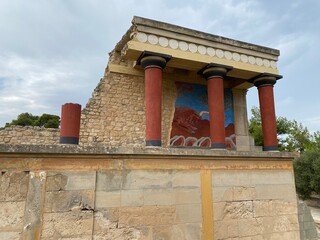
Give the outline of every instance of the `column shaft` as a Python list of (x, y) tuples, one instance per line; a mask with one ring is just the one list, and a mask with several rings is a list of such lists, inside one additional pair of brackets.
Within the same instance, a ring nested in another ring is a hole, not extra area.
[(267, 151), (277, 150), (278, 148), (277, 132), (276, 125), (276, 117), (275, 113), (274, 100), (273, 85), (263, 85), (259, 87), (258, 86), (259, 99), (261, 116), (264, 145), (264, 150)]
[(225, 132), (225, 128), (224, 124), (225, 120), (224, 115), (224, 78), (228, 71), (232, 69), (232, 67), (219, 64), (211, 63), (198, 72), (203, 75), (207, 81), (208, 101), (209, 114), (210, 122), (210, 128), (211, 148), (216, 149), (226, 149)]
[(146, 146), (161, 146), (161, 126), (162, 116), (161, 112), (162, 104), (162, 69), (155, 67), (150, 67), (145, 69), (145, 86), (146, 120)]
[(138, 60), (138, 64), (140, 64), (145, 70), (145, 92), (146, 132), (145, 138), (146, 146), (155, 146), (159, 147), (162, 145), (161, 142), (162, 105), (162, 71), (165, 67), (167, 62), (171, 59), (171, 56), (152, 52), (144, 51)]
[(60, 139), (60, 143), (63, 144), (78, 144), (79, 142), (80, 127), (81, 109), (81, 105), (77, 104), (69, 103), (67, 103), (62, 106), (61, 113), (61, 120)]
[(214, 77), (207, 80), (208, 96), (208, 102), (210, 122), (210, 130), (211, 144), (212, 148), (225, 148), (225, 142), (224, 109), (224, 94), (223, 79), (220, 77)]

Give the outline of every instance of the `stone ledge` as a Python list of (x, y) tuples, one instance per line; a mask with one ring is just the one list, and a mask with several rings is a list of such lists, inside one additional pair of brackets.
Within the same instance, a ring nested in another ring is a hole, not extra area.
[(130, 147), (112, 147), (90, 146), (68, 145), (12, 145), (0, 144), (0, 153), (12, 153), (16, 154), (20, 153), (37, 154), (72, 154), (95, 155), (132, 155), (167, 156), (188, 156), (211, 157), (234, 158), (277, 158), (277, 160), (286, 160), (295, 158), (300, 156), (300, 153), (286, 152), (265, 152), (241, 151), (219, 150), (206, 149), (184, 148), (154, 148), (146, 147), (148, 148)]

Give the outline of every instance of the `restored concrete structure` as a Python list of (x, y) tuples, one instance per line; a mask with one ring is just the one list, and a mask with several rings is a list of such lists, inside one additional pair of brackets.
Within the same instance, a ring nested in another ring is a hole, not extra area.
[[(56, 143), (48, 142), (40, 144), (19, 144), (19, 139), (5, 138), (5, 144), (0, 144), (0, 170), (1, 175), (0, 202), (0, 239), (138, 239), (143, 240), (168, 239), (176, 240), (271, 239), (292, 240), (300, 238), (297, 204), (292, 161), (296, 154), (277, 152), (273, 87), (280, 77), (276, 64), (279, 54), (278, 50), (255, 45), (134, 16), (132, 25), (112, 52), (104, 75), (81, 114), (79, 145), (58, 144), (57, 131), (54, 136)], [(259, 95), (264, 137), (264, 150), (254, 146), (253, 140), (249, 135), (246, 102), (246, 92), (253, 86)], [(67, 133), (71, 129), (71, 134), (62, 134), (61, 137), (78, 138), (77, 132), (73, 128), (73, 121), (67, 121), (67, 127), (61, 127), (61, 133)], [(6, 132), (13, 135), (14, 129)]]

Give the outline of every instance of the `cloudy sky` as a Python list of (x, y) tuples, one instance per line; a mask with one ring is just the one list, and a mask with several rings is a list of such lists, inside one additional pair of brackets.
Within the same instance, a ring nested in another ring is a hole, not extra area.
[[(183, 0), (128, 0), (124, 1), (112, 0), (0, 0), (0, 127), (15, 118), (19, 113), (28, 112), (37, 115), (48, 113), (60, 115), (61, 104), (68, 102), (80, 103), (84, 107), (103, 73), (108, 60), (108, 54), (130, 26), (134, 15), (166, 22), (210, 33), (279, 49), (281, 54), (278, 64), (279, 69), (284, 78), (275, 85), (276, 115), (298, 120), (312, 131), (320, 130), (320, 79), (317, 74), (320, 61), (320, 0)], [(248, 111), (253, 106), (258, 106), (258, 97), (256, 89), (252, 88), (248, 93)]]

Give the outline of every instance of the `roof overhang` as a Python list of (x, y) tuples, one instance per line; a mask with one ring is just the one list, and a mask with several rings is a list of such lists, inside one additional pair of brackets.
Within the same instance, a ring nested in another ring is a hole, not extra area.
[(134, 16), (131, 27), (116, 47), (116, 50), (121, 51), (122, 55), (132, 60), (137, 60), (144, 51), (148, 51), (171, 55), (172, 59), (167, 64), (168, 67), (184, 69), (196, 72), (203, 68), (209, 63), (213, 63), (231, 66), (232, 70), (228, 72), (227, 77), (246, 80), (251, 79), (263, 73), (275, 74), (279, 74), (277, 67), (278, 56), (280, 55), (279, 50), (256, 45), (193, 30), (161, 22)]

